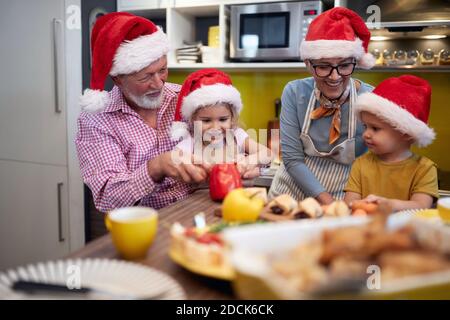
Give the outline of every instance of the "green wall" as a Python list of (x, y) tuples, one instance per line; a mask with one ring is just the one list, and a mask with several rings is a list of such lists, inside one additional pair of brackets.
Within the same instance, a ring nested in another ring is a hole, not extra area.
[[(234, 86), (241, 92), (244, 106), (241, 116), (240, 121), (245, 129), (252, 128), (258, 129), (263, 128), (267, 128), (268, 121), (275, 117), (275, 107), (274, 100), (280, 97), (284, 86), (288, 82), (295, 79), (307, 77), (310, 75), (304, 71), (295, 72), (289, 71), (237, 71), (223, 70), (228, 73), (232, 78)], [(415, 149), (414, 151), (424, 155), (435, 161), (440, 169), (446, 171), (450, 171), (450, 110), (448, 109), (448, 101), (450, 86), (450, 73), (414, 72), (413, 74), (424, 78), (429, 81), (433, 89), (432, 96), (432, 107), (429, 122), (430, 126), (434, 128), (437, 134), (437, 138), (429, 147), (422, 149)], [(385, 78), (402, 75), (400, 72), (369, 72), (361, 71), (355, 73), (355, 77), (375, 86)], [(175, 71), (171, 70), (168, 81), (176, 83), (182, 83), (188, 72)]]

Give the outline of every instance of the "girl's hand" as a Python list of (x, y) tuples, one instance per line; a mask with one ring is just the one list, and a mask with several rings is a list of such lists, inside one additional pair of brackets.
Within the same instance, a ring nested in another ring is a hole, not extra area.
[(260, 168), (257, 166), (251, 169), (248, 169), (242, 176), (242, 178), (246, 179), (250, 179), (255, 178), (259, 176), (260, 176)]
[(258, 165), (254, 164), (250, 161), (248, 156), (242, 156), (237, 159), (237, 168), (241, 175), (241, 177), (245, 179), (249, 179), (254, 178), (260, 175), (260, 170)]

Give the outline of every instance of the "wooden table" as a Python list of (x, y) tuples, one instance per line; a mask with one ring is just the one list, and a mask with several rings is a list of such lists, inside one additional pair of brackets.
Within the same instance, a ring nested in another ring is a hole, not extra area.
[[(221, 220), (213, 214), (214, 209), (220, 206), (220, 203), (216, 203), (210, 200), (209, 194), (209, 190), (198, 190), (187, 198), (172, 205), (159, 210), (159, 223), (157, 235), (145, 259), (137, 262), (162, 271), (168, 274), (181, 284), (187, 295), (188, 299), (234, 299), (231, 282), (208, 278), (194, 274), (184, 269), (176, 264), (169, 258), (168, 253), (170, 239), (169, 228), (175, 222), (179, 222), (186, 226), (193, 226), (193, 216), (197, 213), (201, 211), (205, 212), (207, 223), (213, 223)], [(108, 234), (89, 243), (83, 248), (78, 251), (71, 254), (68, 258), (109, 258), (120, 259), (116, 251)]]

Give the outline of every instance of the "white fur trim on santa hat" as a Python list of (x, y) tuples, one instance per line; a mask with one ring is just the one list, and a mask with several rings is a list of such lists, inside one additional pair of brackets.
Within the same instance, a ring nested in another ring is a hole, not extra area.
[(357, 62), (357, 66), (363, 69), (370, 69), (374, 66), (376, 62), (376, 58), (370, 53), (365, 53)]
[(141, 70), (165, 55), (166, 55), (169, 50), (169, 43), (166, 35), (162, 30), (158, 29), (158, 31), (152, 34), (139, 37), (131, 41), (126, 41), (121, 44), (117, 50), (113, 60), (113, 65), (109, 73), (111, 76), (115, 76), (123, 74), (130, 74)]
[(110, 101), (110, 96), (108, 92), (99, 90), (86, 89), (83, 94), (80, 98), (79, 101), (82, 111), (93, 113), (99, 112), (105, 109), (108, 105)]
[(241, 97), (239, 91), (231, 85), (227, 85), (220, 83), (216, 83), (218, 84), (202, 86), (192, 92), (184, 98), (181, 108), (181, 113), (184, 120), (190, 120), (195, 111), (199, 108), (220, 103), (228, 103), (232, 105), (236, 114), (240, 114), (242, 107)]
[(303, 60), (310, 59), (335, 58), (344, 58), (353, 57), (358, 61), (358, 66), (365, 69), (369, 69), (375, 65), (375, 58), (370, 53), (366, 53), (363, 46), (363, 42), (357, 37), (354, 41), (342, 40), (326, 40), (302, 41), (300, 47), (300, 55)]
[(172, 123), (170, 134), (172, 141), (177, 141), (188, 136), (189, 136), (189, 132), (187, 123), (181, 121), (177, 121)]
[(358, 115), (363, 111), (366, 111), (373, 114), (392, 126), (397, 130), (412, 137), (417, 145), (420, 147), (424, 147), (430, 144), (435, 139), (435, 131), (423, 122), (414, 116), (409, 112), (395, 103), (373, 93), (365, 93), (358, 96), (356, 103), (356, 111)]

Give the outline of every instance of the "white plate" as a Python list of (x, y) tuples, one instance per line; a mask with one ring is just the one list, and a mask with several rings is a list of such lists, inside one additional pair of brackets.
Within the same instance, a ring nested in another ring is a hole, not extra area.
[(409, 209), (407, 210), (399, 211), (395, 213), (391, 214), (387, 222), (387, 226), (388, 228), (392, 228), (393, 226), (394, 230), (397, 226), (402, 226), (407, 223), (410, 219), (414, 217), (415, 214), (425, 209)]
[[(100, 290), (107, 291), (118, 296), (131, 296), (144, 299), (153, 296), (161, 294), (160, 299), (168, 299), (173, 300), (186, 299), (184, 291), (181, 287), (173, 278), (162, 272), (146, 266), (126, 261), (106, 259), (78, 259), (76, 260), (66, 260), (52, 261), (26, 266), (0, 273), (0, 299), (22, 299), (33, 298), (33, 296), (20, 294), (10, 289), (12, 283), (18, 280), (23, 280), (66, 285), (76, 285), (78, 280), (81, 287), (89, 287)], [(67, 299), (67, 294), (63, 297)]]
[[(313, 220), (308, 219), (267, 224), (252, 225), (231, 229), (226, 229), (223, 236), (226, 242), (231, 246), (230, 261), (237, 275), (234, 287), (239, 298), (248, 299), (273, 299), (312, 298), (300, 293), (295, 286), (288, 285), (285, 280), (274, 276), (268, 261), (268, 257), (291, 250), (299, 245), (321, 237), (323, 230), (343, 227), (363, 225), (368, 222), (368, 217), (344, 217), (342, 218), (328, 218)], [(422, 299), (426, 298), (448, 299), (450, 290), (450, 271), (443, 271), (395, 280), (383, 286), (383, 290), (377, 291), (378, 298), (407, 298)], [(387, 228), (393, 230), (400, 228), (411, 222), (415, 230), (415, 238), (426, 247), (436, 249), (445, 254), (450, 254), (450, 228), (443, 224), (429, 223), (424, 219), (412, 219), (421, 210), (405, 210), (390, 215), (387, 222)]]

